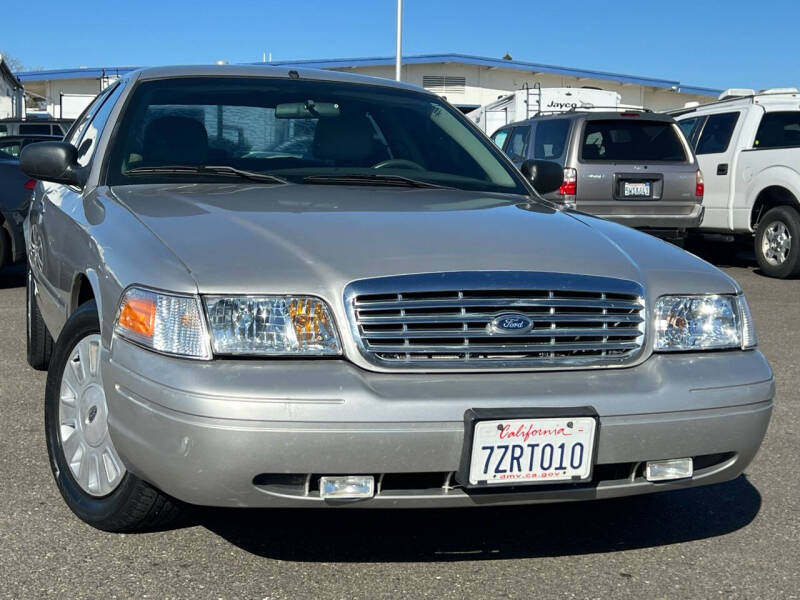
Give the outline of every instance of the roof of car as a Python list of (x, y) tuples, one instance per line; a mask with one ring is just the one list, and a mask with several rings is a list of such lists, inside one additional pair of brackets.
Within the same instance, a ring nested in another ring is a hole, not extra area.
[(193, 76), (265, 77), (274, 78), (295, 78), (289, 73), (296, 73), (299, 79), (304, 79), (341, 82), (382, 86), (415, 91), (435, 96), (435, 94), (415, 85), (379, 77), (310, 68), (302, 68), (291, 66), (243, 65), (187, 65), (143, 68), (129, 73), (127, 77), (143, 80)]
[(543, 120), (566, 119), (603, 120), (627, 120), (633, 118), (637, 118), (648, 121), (673, 122), (674, 118), (668, 114), (658, 113), (648, 111), (634, 110), (604, 111), (585, 111), (578, 110), (534, 116), (527, 119), (507, 124), (506, 127)]

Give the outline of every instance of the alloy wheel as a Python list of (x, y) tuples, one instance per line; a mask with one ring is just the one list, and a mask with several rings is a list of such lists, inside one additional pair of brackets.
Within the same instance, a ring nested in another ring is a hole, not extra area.
[(59, 407), (59, 441), (65, 458), (75, 480), (84, 492), (95, 497), (106, 496), (115, 490), (124, 477), (126, 470), (113, 445), (107, 426), (108, 410), (100, 372), (100, 335), (93, 334), (81, 339), (72, 350), (63, 370), (60, 388)]
[(765, 229), (762, 241), (762, 252), (764, 257), (769, 264), (776, 266), (783, 264), (788, 257), (791, 249), (792, 241), (791, 233), (786, 225), (781, 221), (774, 221), (768, 225)]

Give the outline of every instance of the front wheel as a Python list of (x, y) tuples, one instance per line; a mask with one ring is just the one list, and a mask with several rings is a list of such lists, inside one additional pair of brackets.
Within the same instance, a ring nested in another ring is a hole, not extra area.
[(93, 301), (83, 305), (70, 317), (56, 343), (48, 376), (45, 395), (45, 427), (47, 446), (52, 469), (59, 490), (70, 509), (85, 522), (99, 529), (116, 532), (149, 529), (163, 525), (172, 520), (179, 512), (176, 503), (148, 484), (127, 471), (115, 448), (108, 429), (108, 408), (101, 373), (101, 338), (96, 305)]
[(779, 206), (770, 210), (762, 217), (757, 228), (755, 238), (755, 255), (760, 268), (768, 276), (778, 278), (790, 278), (800, 275), (800, 213), (793, 206)]

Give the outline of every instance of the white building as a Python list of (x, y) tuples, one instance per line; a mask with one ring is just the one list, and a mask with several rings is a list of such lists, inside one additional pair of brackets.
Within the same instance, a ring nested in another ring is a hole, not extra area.
[[(458, 54), (434, 54), (403, 57), (402, 80), (435, 91), (466, 112), (494, 101), (500, 96), (528, 87), (595, 87), (620, 93), (622, 104), (641, 106), (657, 111), (683, 107), (686, 102), (694, 101), (707, 102), (720, 94), (722, 90), (686, 85), (676, 80), (668, 80), (519, 61)], [(394, 79), (394, 57), (370, 58), (278, 61), (272, 65), (338, 70)]]
[[(404, 56), (402, 70), (403, 80), (435, 91), (466, 112), (495, 100), (500, 96), (527, 87), (594, 87), (619, 92), (623, 104), (641, 106), (658, 111), (683, 107), (689, 101), (707, 102), (717, 97), (721, 90), (687, 85), (677, 81), (540, 64), (536, 63), (456, 54)], [(74, 118), (76, 110), (117, 77), (131, 71), (136, 67), (107, 67), (27, 72), (18, 74), (29, 97), (37, 100), (53, 117)], [(279, 61), (268, 63), (275, 66), (328, 69), (389, 78), (394, 78), (394, 57)]]
[(85, 68), (33, 71), (17, 73), (17, 77), (23, 83), (29, 110), (45, 111), (53, 118), (75, 119), (97, 94), (122, 75), (133, 70), (133, 67), (111, 68)]
[(0, 55), (0, 119), (16, 119), (24, 117), (24, 102), (23, 85), (12, 72), (6, 63), (2, 55)]

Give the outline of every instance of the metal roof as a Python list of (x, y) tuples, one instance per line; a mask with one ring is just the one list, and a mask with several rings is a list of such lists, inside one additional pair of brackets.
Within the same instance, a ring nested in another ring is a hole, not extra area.
[(141, 67), (130, 66), (128, 67), (94, 67), (90, 68), (86, 67), (65, 69), (26, 71), (16, 73), (16, 76), (23, 84), (28, 82), (54, 80), (77, 79), (87, 78), (90, 79), (98, 79), (104, 76), (124, 75)]
[[(428, 64), (457, 63), (538, 73), (556, 74), (580, 78), (613, 81), (637, 85), (670, 89), (692, 94), (709, 95), (718, 95), (722, 90), (704, 87), (684, 85), (679, 81), (622, 74), (618, 73), (558, 66), (524, 61), (499, 59), (465, 54), (449, 53), (451, 54), (431, 54), (408, 56), (403, 57), (403, 64)], [(285, 61), (272, 61), (272, 65), (289, 66), (293, 65), (311, 68), (332, 69), (377, 66), (394, 66), (395, 57), (350, 58), (297, 60)]]
[[(416, 55), (403, 57), (403, 65), (456, 63), (529, 72), (554, 74), (579, 78), (610, 81), (666, 89), (673, 89), (684, 93), (717, 96), (722, 90), (712, 88), (684, 85), (680, 81), (566, 67), (515, 60), (508, 60), (454, 53)], [(124, 75), (140, 67), (98, 67), (32, 71), (17, 73), (17, 78), (23, 83), (36, 81), (87, 78), (98, 78), (111, 75)], [(378, 66), (394, 66), (394, 56), (382, 57), (317, 59), (280, 61), (274, 61), (268, 64), (274, 66), (294, 66), (306, 68), (331, 69), (339, 69)], [(265, 63), (249, 63), (256, 65)]]

